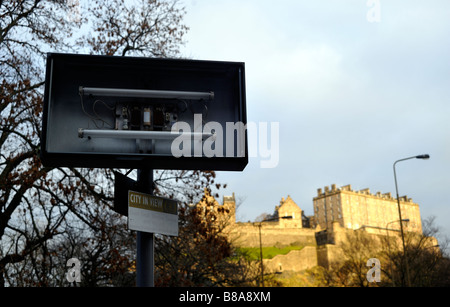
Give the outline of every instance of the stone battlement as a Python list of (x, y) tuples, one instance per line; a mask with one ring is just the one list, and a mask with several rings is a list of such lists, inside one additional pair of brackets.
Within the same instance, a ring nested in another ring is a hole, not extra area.
[[(346, 192), (370, 196), (382, 199), (389, 200), (393, 200), (397, 201), (397, 199), (392, 196), (391, 192), (385, 193), (377, 192), (374, 194), (370, 193), (370, 189), (368, 188), (362, 189), (358, 191), (352, 190), (351, 185), (342, 186), (341, 188), (337, 188), (336, 184), (332, 184), (330, 187), (326, 186), (323, 191), (322, 188), (317, 189), (317, 195), (315, 198), (325, 197), (326, 196), (342, 192)], [(399, 197), (401, 202), (406, 202), (413, 203), (412, 199), (404, 196)]]
[[(364, 226), (366, 228), (387, 228), (387, 225), (391, 225), (390, 227), (396, 229), (400, 228), (397, 199), (391, 196), (391, 193), (384, 193), (379, 192), (372, 194), (368, 188), (357, 191), (352, 190), (351, 185), (347, 185), (339, 188), (333, 183), (330, 187), (326, 186), (323, 191), (320, 187), (317, 191), (317, 196), (313, 198), (314, 214), (317, 223), (321, 229), (330, 228), (333, 222), (339, 222), (342, 227), (350, 229), (358, 229)], [(422, 229), (419, 205), (413, 202), (411, 198), (404, 196), (399, 198), (402, 215), (402, 219), (410, 221), (405, 226), (412, 232), (422, 233)]]

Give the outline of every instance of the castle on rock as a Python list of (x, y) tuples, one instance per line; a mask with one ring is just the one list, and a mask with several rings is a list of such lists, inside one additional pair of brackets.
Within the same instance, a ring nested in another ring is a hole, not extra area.
[[(227, 213), (221, 217), (221, 222), (226, 224), (225, 233), (234, 245), (240, 247), (268, 247), (273, 246), (280, 247), (297, 245), (304, 246), (301, 250), (293, 250), (286, 255), (278, 255), (271, 259), (264, 259), (264, 263), (268, 270), (273, 272), (292, 271), (299, 271), (319, 265), (327, 267), (334, 261), (340, 257), (339, 246), (346, 240), (346, 236), (349, 232), (360, 231), (376, 236), (398, 236), (400, 232), (400, 224), (397, 199), (392, 197), (390, 193), (377, 192), (373, 194), (367, 189), (356, 191), (352, 190), (351, 185), (339, 187), (332, 183), (331, 187), (319, 188), (316, 195), (313, 199), (314, 216), (306, 216), (304, 212), (294, 201), (290, 196), (281, 199), (280, 203), (276, 206), (273, 214), (260, 222), (236, 222), (236, 204), (235, 195), (222, 197), (224, 202), (220, 205), (206, 190), (204, 198), (197, 206), (203, 206), (203, 210), (220, 210)], [(404, 232), (422, 234), (422, 227), (419, 206), (406, 196), (399, 198)]]

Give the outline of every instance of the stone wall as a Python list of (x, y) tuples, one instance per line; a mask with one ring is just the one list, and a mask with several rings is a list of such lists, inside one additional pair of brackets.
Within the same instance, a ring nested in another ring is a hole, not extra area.
[(290, 271), (297, 272), (307, 269), (312, 268), (318, 265), (316, 248), (313, 246), (307, 246), (300, 250), (291, 250), (288, 254), (284, 255), (278, 255), (271, 259), (264, 259), (263, 262), (265, 269), (265, 273), (273, 273)]
[[(358, 191), (353, 191), (350, 184), (339, 188), (334, 184), (330, 187), (325, 187), (324, 191), (318, 189), (317, 196), (313, 198), (313, 202), (315, 218), (320, 227), (323, 229), (331, 227), (331, 223), (338, 221), (343, 228), (356, 229), (366, 226), (385, 228), (400, 229), (398, 207), (397, 199), (392, 197), (390, 193), (383, 193), (379, 192), (372, 194), (369, 189), (365, 189)], [(411, 198), (404, 196), (399, 198), (402, 215), (402, 219), (407, 219), (403, 226), (410, 232), (422, 233), (422, 229), (419, 205), (413, 202)]]
[(343, 253), (341, 247), (338, 246), (333, 244), (327, 244), (323, 245), (317, 246), (317, 265), (321, 266), (328, 269), (334, 263), (339, 263), (343, 258)]
[[(315, 230), (306, 228), (295, 228), (281, 227), (276, 223), (264, 223), (261, 227), (261, 245), (264, 247), (269, 247), (274, 246), (281, 247), (293, 245), (300, 245), (307, 246), (316, 245), (315, 236)], [(248, 223), (236, 223), (233, 227), (229, 235), (231, 240), (234, 245), (242, 247), (259, 247), (260, 245), (259, 229), (258, 224)]]

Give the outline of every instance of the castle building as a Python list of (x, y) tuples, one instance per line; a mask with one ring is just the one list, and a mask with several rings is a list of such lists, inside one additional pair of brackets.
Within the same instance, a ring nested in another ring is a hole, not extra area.
[[(375, 194), (371, 194), (369, 189), (365, 189), (358, 191), (353, 191), (350, 184), (337, 189), (334, 183), (331, 188), (327, 187), (317, 190), (317, 196), (313, 198), (314, 214), (316, 222), (321, 229), (331, 229), (334, 222), (339, 222), (341, 227), (354, 230), (359, 229), (363, 229), (370, 232), (377, 232), (381, 233), (388, 230), (400, 230), (400, 225), (397, 199), (392, 197), (390, 193), (382, 194), (380, 191)], [(400, 206), (402, 214), (403, 224), (407, 231), (411, 232), (422, 233), (422, 228), (419, 205), (415, 203), (409, 198), (404, 196), (400, 198)]]
[[(275, 211), (272, 217), (274, 218), (278, 218), (278, 221), (281, 227), (298, 228), (304, 228), (304, 221), (303, 223), (304, 215), (304, 211), (294, 202), (292, 198), (288, 195), (286, 199), (283, 197), (280, 202), (280, 205), (275, 207)], [(288, 217), (288, 219), (282, 219), (284, 218)]]
[[(271, 259), (264, 259), (264, 264), (270, 272), (292, 271), (298, 271), (313, 267), (317, 265), (328, 267), (331, 263), (342, 260), (340, 245), (347, 240), (347, 234), (362, 230), (376, 237), (382, 236), (398, 237), (400, 233), (400, 225), (397, 199), (393, 198), (390, 193), (381, 193), (371, 194), (369, 189), (353, 191), (350, 184), (339, 188), (333, 183), (331, 187), (319, 188), (316, 195), (313, 199), (314, 216), (305, 216), (304, 212), (294, 201), (290, 196), (281, 199), (274, 212), (264, 222), (236, 222), (236, 204), (235, 195), (223, 197), (223, 205), (219, 204), (207, 189), (203, 198), (197, 205), (202, 209), (198, 212), (203, 213), (213, 211), (217, 213), (217, 219), (215, 223), (224, 225), (223, 232), (235, 246), (249, 248), (266, 247), (305, 246), (300, 250), (292, 250), (286, 255), (278, 255)], [(409, 198), (403, 195), (400, 199), (404, 231), (422, 235), (422, 227), (419, 206)]]

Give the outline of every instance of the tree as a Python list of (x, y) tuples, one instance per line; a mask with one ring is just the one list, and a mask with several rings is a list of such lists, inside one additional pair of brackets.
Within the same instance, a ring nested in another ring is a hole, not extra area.
[(161, 286), (249, 286), (254, 284), (258, 277), (255, 265), (245, 255), (241, 255), (233, 246), (227, 234), (230, 223), (230, 212), (228, 208), (219, 204), (211, 194), (210, 190), (206, 189), (202, 199), (194, 206), (182, 206), (179, 213), (180, 223), (179, 236), (174, 238), (162, 237), (156, 246), (156, 258), (155, 263), (157, 268), (156, 285)]
[(379, 240), (362, 230), (351, 230), (345, 234), (344, 239), (339, 244), (340, 252), (340, 256), (334, 256), (335, 260), (331, 262), (329, 268), (312, 272), (315, 277), (323, 281), (324, 284), (328, 286), (349, 287), (366, 287), (376, 285), (368, 282), (367, 277), (367, 273), (370, 268), (367, 265), (367, 261), (372, 258), (377, 258), (380, 254), (380, 245)]
[[(445, 254), (449, 241), (445, 238), (440, 238), (439, 246), (436, 238), (440, 236), (439, 229), (434, 224), (434, 218), (432, 217), (423, 221), (423, 233), (405, 232), (406, 253), (408, 264), (408, 269), (406, 268), (402, 242), (399, 233), (388, 233), (388, 229), (378, 234), (373, 234), (360, 230), (349, 230), (344, 241), (340, 243), (341, 257), (336, 257), (337, 261), (331, 264), (329, 268), (312, 272), (311, 275), (324, 284), (328, 286), (362, 287), (373, 286), (408, 286), (407, 277), (407, 269), (410, 277), (411, 287), (423, 287), (446, 286), (450, 285), (450, 257)], [(368, 259), (378, 259), (380, 263), (381, 278), (380, 282), (369, 282), (366, 275), (370, 269), (367, 265)]]
[[(188, 28), (182, 22), (184, 11), (175, 0), (88, 1), (14, 0), (0, 2), (0, 70), (2, 77), (0, 90), (0, 286), (48, 286), (64, 284), (67, 257), (78, 257), (83, 264), (81, 269), (86, 285), (102, 285), (109, 284), (130, 267), (133, 258), (123, 250), (123, 243), (132, 240), (131, 234), (126, 231), (125, 221), (111, 210), (113, 198), (112, 170), (106, 169), (43, 168), (39, 158), (43, 96), (45, 58), (46, 52), (78, 52), (103, 55), (177, 57), (182, 39)], [(187, 198), (195, 197), (199, 187), (214, 184), (214, 173), (193, 171), (186, 172), (158, 171), (155, 180), (157, 193), (172, 197), (182, 195)]]
[(399, 247), (398, 241), (396, 248), (395, 241), (392, 245), (392, 240), (384, 241), (385, 259), (384, 274), (386, 277), (384, 281), (384, 286), (407, 286), (407, 269), (409, 274), (411, 286), (416, 287), (450, 286), (450, 256), (445, 254), (448, 246), (448, 239), (444, 237), (440, 238), (439, 243), (436, 238), (440, 237), (440, 229), (436, 226), (434, 217), (430, 217), (422, 222), (423, 230), (423, 234), (409, 233), (405, 234), (406, 255), (408, 263), (408, 270), (405, 265), (403, 249)]
[[(39, 1), (1, 1), (0, 6), (0, 69), (2, 76), (0, 95), (1, 128), (0, 143), (1, 152), (0, 161), (0, 235), (2, 246), (0, 257), (0, 286), (5, 284), (5, 278), (10, 276), (6, 269), (6, 265), (15, 265), (22, 262), (40, 246), (55, 236), (69, 210), (54, 209), (55, 199), (45, 190), (57, 184), (48, 176), (52, 169), (42, 167), (38, 157), (41, 126), (39, 119), (42, 111), (42, 88), (43, 82), (41, 65), (45, 49), (40, 47), (53, 48), (62, 47), (57, 38), (63, 33), (71, 34), (71, 28), (63, 21), (61, 13), (68, 9), (64, 4)], [(27, 274), (24, 269), (16, 269), (21, 274)], [(38, 215), (42, 217), (40, 221), (34, 218)], [(55, 186), (54, 192), (61, 187)], [(39, 265), (35, 260), (33, 266)]]

